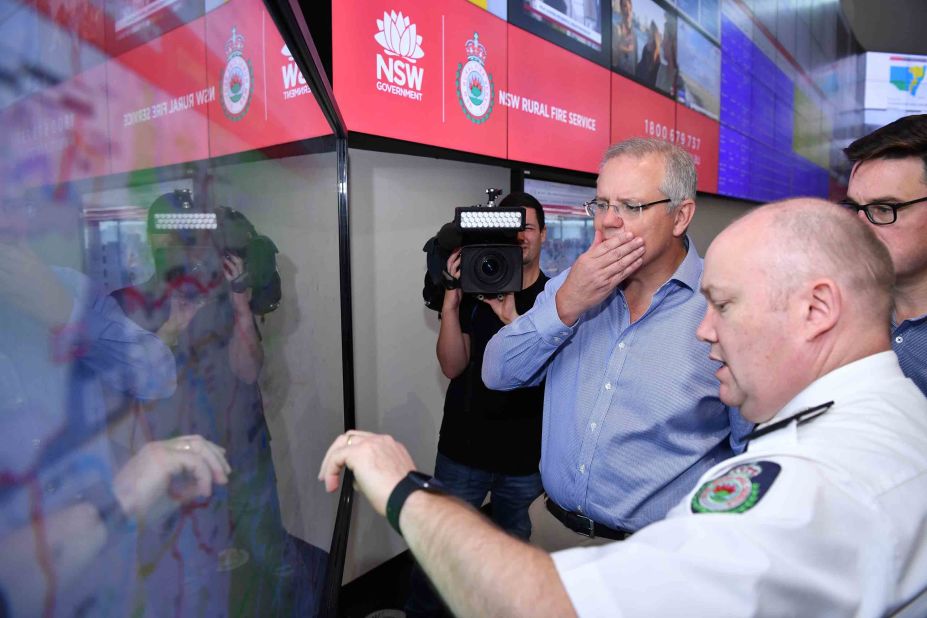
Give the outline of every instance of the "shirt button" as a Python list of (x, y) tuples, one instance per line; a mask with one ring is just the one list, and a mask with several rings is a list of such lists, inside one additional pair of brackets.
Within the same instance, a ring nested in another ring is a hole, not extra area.
[(606, 383), (605, 385), (605, 389), (607, 390), (611, 390), (612, 386), (610, 383)]
[(590, 428), (594, 431), (597, 425), (595, 422), (593, 422), (590, 424)]
[(561, 343), (561, 337), (553, 337), (554, 341), (559, 343), (560, 341)]
[(581, 464), (579, 467), (580, 474), (585, 472), (585, 464)]
[(900, 336), (896, 336), (895, 341), (895, 342), (900, 344), (901, 343), (903, 342), (903, 337), (899, 335)]
[(578, 505), (577, 508), (577, 512), (582, 513), (583, 511), (582, 505)]
[(624, 342), (620, 342), (618, 345), (618, 348), (623, 350), (625, 348), (625, 344)]

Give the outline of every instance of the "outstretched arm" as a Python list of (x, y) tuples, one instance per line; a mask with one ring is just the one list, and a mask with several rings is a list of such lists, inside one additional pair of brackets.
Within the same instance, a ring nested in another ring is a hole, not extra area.
[(563, 282), (563, 275), (551, 280), (538, 296), (532, 309), (518, 319), (499, 330), (489, 341), (483, 355), (482, 378), (487, 387), (494, 390), (509, 390), (539, 384), (544, 377), (548, 362), (573, 333), (573, 329), (563, 324), (556, 314), (555, 293)]
[[(413, 553), (454, 613), (460, 616), (574, 616), (575, 612), (550, 556), (542, 551), (510, 536), (492, 524), (470, 506), (452, 497), (416, 491), (408, 498), (400, 513), (399, 526)], [(336, 439), (326, 455), (319, 476), (330, 492), (338, 488), (340, 472), (345, 468), (353, 470), (357, 485), (380, 515), (384, 515), (389, 494), (414, 465), (405, 447), (391, 437), (352, 430)]]

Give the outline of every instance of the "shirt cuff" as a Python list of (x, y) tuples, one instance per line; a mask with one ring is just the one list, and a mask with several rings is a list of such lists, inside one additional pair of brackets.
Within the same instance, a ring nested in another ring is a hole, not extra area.
[(555, 297), (551, 297), (550, 302), (538, 308), (540, 310), (532, 312), (531, 317), (537, 332), (544, 341), (549, 344), (558, 347), (574, 333), (576, 327), (582, 318), (576, 322), (573, 326), (566, 326), (561, 320), (557, 312)]

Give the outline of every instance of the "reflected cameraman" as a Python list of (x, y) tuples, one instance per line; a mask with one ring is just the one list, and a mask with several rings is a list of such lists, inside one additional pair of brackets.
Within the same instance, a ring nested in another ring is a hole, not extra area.
[[(189, 191), (175, 191), (158, 198), (150, 208), (148, 218), (149, 240), (154, 257), (157, 277), (153, 283), (154, 298), (143, 299), (148, 314), (165, 302), (169, 309), (168, 318), (154, 331), (169, 346), (174, 348), (198, 312), (209, 303), (227, 301), (233, 323), (228, 340), (228, 361), (235, 376), (246, 384), (255, 384), (263, 361), (263, 352), (252, 309), (252, 288), (249, 284), (245, 261), (251, 236), (256, 235), (250, 223), (237, 211), (220, 207), (213, 213), (198, 213)], [(202, 229), (175, 229), (171, 227), (178, 219), (169, 219), (181, 215), (191, 218), (202, 214)], [(223, 308), (217, 308), (219, 313), (228, 314)]]
[[(259, 378), (265, 356), (255, 318), (275, 309), (280, 300), (280, 280), (276, 268), (276, 247), (267, 237), (261, 236), (243, 214), (226, 207), (208, 208), (194, 200), (188, 191), (176, 191), (160, 196), (148, 210), (149, 238), (157, 275), (141, 287), (117, 292), (128, 315), (169, 344), (177, 364), (177, 394), (143, 407), (144, 413), (139, 415), (140, 432), (150, 440), (162, 440), (188, 434), (198, 434), (223, 448), (235, 474), (206, 508), (186, 509), (178, 517), (140, 532), (140, 557), (148, 572), (145, 589), (155, 606), (167, 597), (180, 608), (177, 613), (197, 615), (227, 615), (232, 607), (244, 615), (288, 613), (297, 600), (297, 587), (303, 576), (296, 545), (283, 528)], [(165, 559), (162, 549), (167, 542), (174, 543), (190, 577), (178, 579), (174, 559)], [(184, 592), (189, 589), (201, 590), (196, 596)]]
[[(549, 279), (540, 269), (541, 248), (546, 236), (543, 207), (535, 198), (527, 193), (513, 192), (500, 202), (499, 208), (520, 207), (525, 210), (525, 228), (517, 233), (517, 241), (521, 248), (522, 290), (489, 298), (464, 293), (458, 288), (445, 290), (436, 351), (441, 370), (451, 381), (447, 391), (434, 474), (450, 492), (478, 508), (490, 492), (492, 519), (512, 535), (527, 540), (532, 532), (527, 508), (543, 489), (538, 470), (544, 385), (507, 392), (490, 391), (481, 380), (483, 354), (487, 343), (496, 332), (532, 307), (536, 297)], [(427, 585), (424, 575), (417, 567), (413, 572), (406, 612), (408, 616), (441, 616), (442, 604)], [(457, 280), (461, 277), (461, 249), (457, 248), (446, 261), (446, 272)]]

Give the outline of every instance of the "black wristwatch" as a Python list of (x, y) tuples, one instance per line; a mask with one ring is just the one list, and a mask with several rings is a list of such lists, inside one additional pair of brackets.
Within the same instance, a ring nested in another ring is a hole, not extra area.
[(412, 470), (395, 486), (388, 499), (386, 509), (386, 517), (393, 529), (402, 536), (399, 524), (400, 513), (409, 495), (418, 490), (441, 494), (445, 493), (443, 483), (423, 473)]

